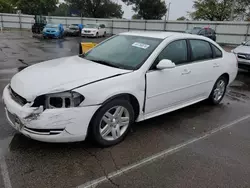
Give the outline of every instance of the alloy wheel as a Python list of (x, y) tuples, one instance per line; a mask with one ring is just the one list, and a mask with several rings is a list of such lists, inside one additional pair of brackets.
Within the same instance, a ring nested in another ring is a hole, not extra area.
[(105, 140), (109, 141), (113, 141), (118, 139), (125, 133), (128, 128), (130, 121), (130, 116), (128, 111), (125, 107), (121, 106), (115, 106), (107, 111), (103, 116), (100, 122), (99, 129), (101, 137)]

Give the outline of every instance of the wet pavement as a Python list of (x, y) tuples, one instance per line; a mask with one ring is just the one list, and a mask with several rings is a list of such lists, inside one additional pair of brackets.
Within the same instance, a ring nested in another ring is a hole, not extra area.
[[(103, 177), (108, 176), (110, 180), (101, 182), (97, 187), (197, 187), (250, 187), (249, 175), (250, 171), (250, 152), (249, 119), (235, 123), (231, 126), (220, 131), (214, 132), (218, 128), (231, 123), (250, 114), (250, 72), (240, 71), (235, 82), (229, 87), (225, 98), (219, 106), (211, 106), (204, 102), (155, 118), (134, 125), (130, 133), (124, 142), (111, 148), (98, 148), (88, 141), (84, 142), (67, 144), (52, 144), (35, 141), (21, 135), (9, 126), (5, 118), (2, 100), (0, 104), (0, 155), (1, 159), (0, 164), (2, 176), (0, 176), (0, 187), (8, 187), (8, 180), (13, 188), (55, 188), (66, 188), (79, 186), (84, 187), (90, 181)], [(69, 38), (58, 40), (43, 40), (32, 38), (30, 33), (26, 32), (0, 33), (0, 92), (16, 72), (26, 66), (50, 59), (77, 54), (79, 42), (84, 41), (90, 41), (99, 42), (104, 39), (76, 38)], [(146, 163), (136, 168), (132, 164), (138, 164), (146, 158), (184, 143), (189, 143), (190, 140), (199, 138), (207, 134), (206, 138), (198, 140), (176, 151), (151, 162)], [(118, 175), (111, 174), (125, 168), (134, 167)]]

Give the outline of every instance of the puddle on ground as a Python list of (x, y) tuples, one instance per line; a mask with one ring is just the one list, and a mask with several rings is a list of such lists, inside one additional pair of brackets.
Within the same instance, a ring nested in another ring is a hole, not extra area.
[(250, 88), (250, 86), (247, 84), (241, 81), (236, 80), (236, 81), (233, 82), (230, 86), (231, 88), (239, 90), (249, 90)]
[(226, 96), (230, 98), (232, 100), (236, 101), (245, 102), (245, 101), (250, 99), (250, 97), (243, 93), (231, 90), (229, 90), (226, 94)]

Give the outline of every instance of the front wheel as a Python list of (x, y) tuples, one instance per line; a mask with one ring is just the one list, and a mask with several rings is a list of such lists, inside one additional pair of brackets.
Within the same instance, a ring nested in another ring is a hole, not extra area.
[(99, 33), (97, 31), (96, 36), (97, 39), (99, 37)]
[(119, 143), (125, 138), (129, 131), (130, 127), (134, 122), (134, 111), (132, 105), (127, 100), (115, 99), (106, 104), (98, 110), (98, 111), (93, 118), (93, 119), (90, 126), (91, 133), (91, 137), (96, 141), (96, 143), (104, 147), (106, 147), (114, 145)]
[(222, 100), (226, 92), (227, 84), (228, 84), (228, 80), (225, 76), (221, 76), (216, 82), (210, 95), (208, 100), (209, 100), (210, 103), (215, 105), (219, 104)]

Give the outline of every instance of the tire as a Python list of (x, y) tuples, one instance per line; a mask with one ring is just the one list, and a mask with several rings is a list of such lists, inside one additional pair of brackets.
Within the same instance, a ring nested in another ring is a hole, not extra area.
[[(90, 126), (90, 135), (93, 140), (100, 146), (105, 147), (112, 146), (117, 144), (124, 140), (128, 133), (132, 124), (134, 123), (134, 111), (132, 106), (129, 102), (129, 101), (121, 99), (115, 99), (105, 104), (99, 109), (92, 119)], [(123, 121), (124, 126), (120, 126), (121, 121)], [(123, 113), (116, 113), (114, 112), (119, 112), (119, 111)], [(120, 110), (123, 109), (123, 111)], [(120, 119), (123, 118), (123, 120)]]
[(105, 31), (103, 37), (106, 37), (106, 33)]
[(216, 82), (208, 99), (209, 103), (213, 105), (217, 105), (221, 102), (225, 95), (227, 86), (228, 85), (228, 81), (227, 77), (223, 76), (221, 76)]
[(97, 31), (96, 36), (96, 38), (99, 38), (99, 33)]

